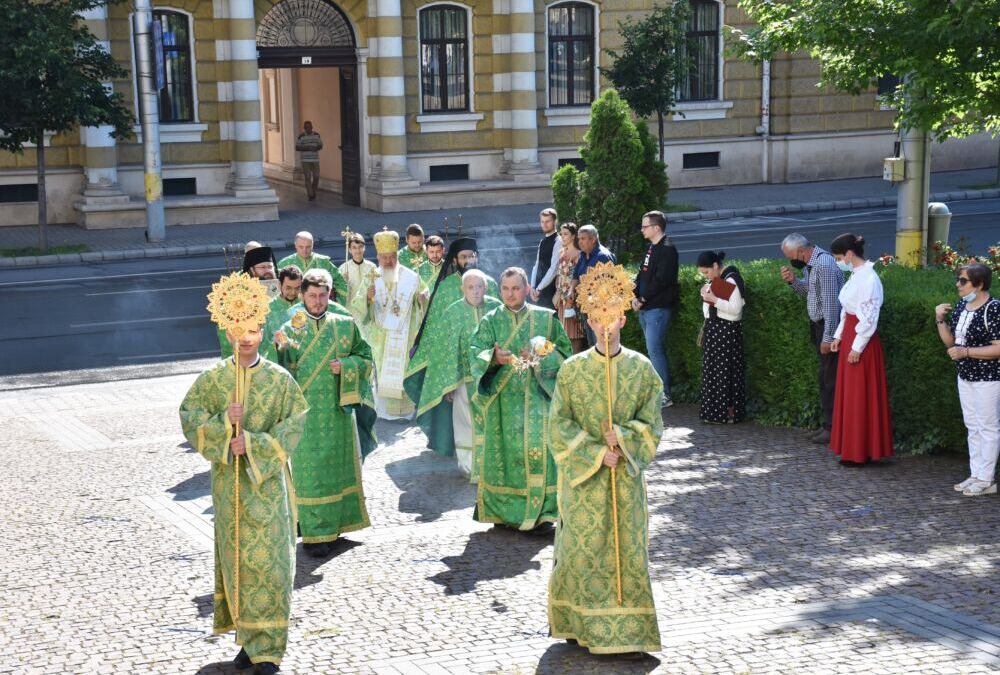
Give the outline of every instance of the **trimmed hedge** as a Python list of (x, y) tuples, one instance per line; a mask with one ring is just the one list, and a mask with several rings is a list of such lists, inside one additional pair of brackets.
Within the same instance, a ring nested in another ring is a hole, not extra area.
[[(938, 337), (932, 312), (936, 304), (956, 301), (953, 272), (945, 270), (913, 269), (894, 265), (878, 270), (886, 293), (878, 328), (886, 354), (887, 378), (897, 451), (921, 454), (939, 449), (966, 452), (966, 432), (958, 399), (955, 368)], [(818, 389), (818, 358), (809, 338), (809, 325), (804, 298), (792, 291), (779, 277), (780, 261), (761, 260), (748, 262), (735, 261), (747, 284), (747, 305), (744, 312), (744, 337), (747, 360), (748, 416), (762, 424), (773, 426), (818, 426), (820, 415)], [(682, 266), (679, 276), (682, 304), (671, 322), (668, 339), (672, 397), (681, 402), (697, 403), (700, 395), (701, 353), (695, 342), (702, 320), (699, 290), (703, 281), (694, 266)], [(645, 343), (636, 317), (631, 313), (622, 338), (627, 346), (645, 353)]]

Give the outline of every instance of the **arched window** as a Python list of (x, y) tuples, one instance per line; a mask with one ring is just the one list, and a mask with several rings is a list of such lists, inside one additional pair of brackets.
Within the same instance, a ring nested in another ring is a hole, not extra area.
[(722, 65), (720, 55), (721, 33), (721, 4), (715, 0), (691, 0), (686, 37), (687, 48), (691, 61), (691, 70), (680, 88), (679, 101), (699, 101), (718, 100), (720, 96), (720, 70)]
[(159, 114), (161, 123), (195, 122), (193, 72), (191, 45), (190, 20), (186, 14), (167, 10), (154, 10), (153, 15), (154, 45), (158, 33), (161, 51), (160, 55), (154, 54), (154, 59), (162, 58), (164, 78), (163, 87), (159, 92)]
[(550, 7), (547, 12), (548, 28), (548, 57), (549, 107), (590, 105), (594, 99), (595, 13), (593, 6), (582, 3), (565, 3)]
[(435, 5), (419, 10), (420, 41), (421, 103), (423, 112), (461, 112), (469, 110), (469, 78), (468, 17), (466, 9), (452, 5)]

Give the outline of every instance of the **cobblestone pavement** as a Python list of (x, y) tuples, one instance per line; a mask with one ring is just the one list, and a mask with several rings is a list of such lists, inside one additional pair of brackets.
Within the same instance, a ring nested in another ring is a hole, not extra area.
[[(282, 672), (297, 673), (803, 673), (964, 673), (1000, 671), (1000, 579), (995, 541), (1000, 522), (997, 498), (966, 499), (951, 489), (967, 468), (960, 457), (904, 458), (884, 467), (842, 469), (824, 448), (803, 443), (801, 431), (744, 426), (701, 426), (692, 407), (671, 407), (658, 459), (649, 471), (652, 575), (664, 647), (641, 663), (595, 656), (547, 637), (546, 586), (552, 563), (551, 539), (487, 528), (471, 521), (473, 489), (459, 477), (453, 463), (424, 451), (421, 432), (398, 423), (380, 425), (381, 447), (365, 464), (365, 486), (373, 527), (340, 540), (335, 557), (321, 562), (299, 555), (289, 648)], [(193, 374), (0, 392), (0, 470), (8, 488), (0, 492), (0, 673), (231, 673), (232, 636), (211, 636), (212, 560), (208, 464), (183, 443), (175, 410)]]

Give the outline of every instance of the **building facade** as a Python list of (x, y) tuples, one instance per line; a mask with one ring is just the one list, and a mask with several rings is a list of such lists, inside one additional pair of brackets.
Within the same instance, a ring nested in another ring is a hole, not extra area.
[[(598, 68), (610, 65), (605, 49), (620, 48), (618, 21), (651, 8), (651, 0), (343, 0), (164, 0), (154, 8), (165, 84), (160, 93), (161, 144), (168, 224), (255, 221), (277, 218), (278, 199), (268, 181), (298, 182), (302, 171), (294, 140), (308, 119), (325, 140), (320, 156), (320, 187), (340, 193), (344, 202), (383, 211), (549, 201), (549, 177), (562, 163), (577, 161), (592, 102), (605, 85)], [(819, 64), (801, 55), (782, 55), (763, 67), (726, 57), (723, 25), (744, 27), (748, 22), (734, 0), (693, 0), (689, 32), (697, 47), (695, 71), (680, 89), (678, 112), (666, 124), (668, 170), (672, 187), (803, 181), (877, 175), (893, 149), (892, 110), (881, 110), (874, 93), (855, 97), (817, 88)], [(118, 143), (102, 128), (87, 128), (48, 140), (50, 219), (95, 228), (143, 225), (141, 136)], [(36, 220), (34, 151), (18, 156), (0, 152), (0, 225), (32, 224)], [(129, 7), (125, 4), (93, 10), (85, 21), (121, 64), (133, 72), (134, 54)], [(933, 146), (934, 170), (989, 167), (996, 159), (996, 143), (983, 136)], [(111, 83), (132, 106), (137, 99), (134, 79)]]

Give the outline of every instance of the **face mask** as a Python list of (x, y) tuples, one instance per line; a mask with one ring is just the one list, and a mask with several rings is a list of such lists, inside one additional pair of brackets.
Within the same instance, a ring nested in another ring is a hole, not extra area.
[(846, 273), (852, 271), (852, 267), (846, 261), (840, 260), (842, 261), (836, 261), (837, 266), (841, 271)]
[(962, 301), (963, 300), (967, 303), (971, 303), (976, 299), (977, 295), (976, 291), (973, 291), (968, 294), (962, 297)]
[(793, 267), (800, 270), (806, 267), (806, 263), (800, 260), (795, 259), (797, 260), (791, 260), (790, 263)]

